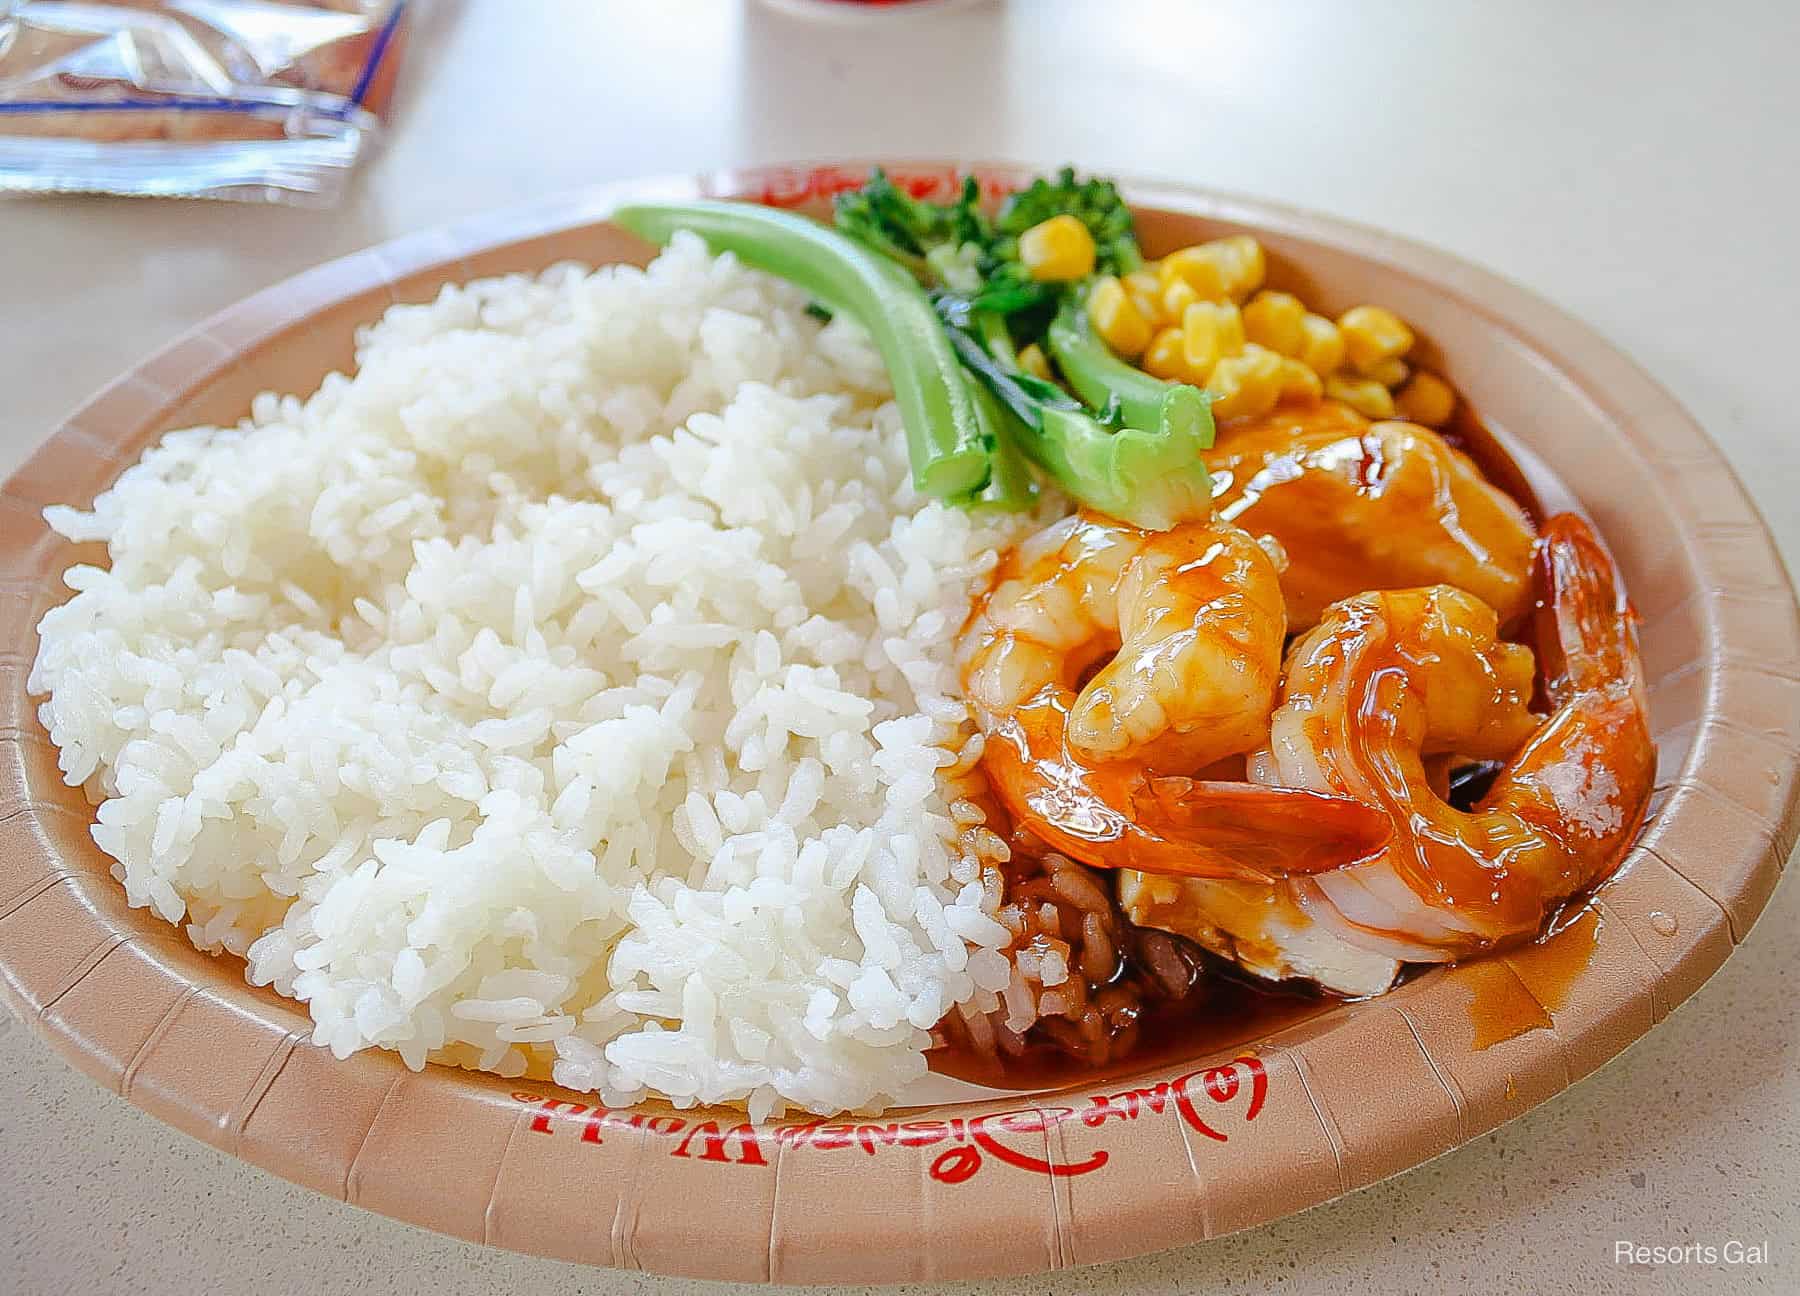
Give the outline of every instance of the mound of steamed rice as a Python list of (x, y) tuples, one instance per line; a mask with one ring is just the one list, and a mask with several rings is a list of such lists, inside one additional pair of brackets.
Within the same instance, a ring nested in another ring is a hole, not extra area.
[(956, 790), (978, 751), (950, 663), (951, 641), (1008, 525), (924, 501), (910, 489), (903, 439), (878, 358), (854, 326), (816, 323), (798, 292), (685, 239), (644, 270), (566, 268), (449, 288), (432, 305), (396, 307), (361, 336), (356, 376), (331, 375), (310, 399), (261, 395), (244, 425), (170, 433), (87, 511), (51, 508), (49, 522), (70, 540), (106, 542), (111, 565), (70, 568), (74, 598), (45, 617), (31, 683), (67, 778), (100, 802), (93, 834), (135, 904), (182, 924), (197, 946), (245, 956), (250, 979), (307, 1003), (320, 1042), (342, 1057), (370, 1045), (511, 1075), (540, 1074), (620, 1104), (654, 1091), (678, 1102), (744, 1100), (758, 1117), (794, 1103), (824, 1113), (888, 1100), (924, 1071), (928, 1030), (951, 1006), (992, 1013), (1011, 978), (992, 857), (1003, 849)]

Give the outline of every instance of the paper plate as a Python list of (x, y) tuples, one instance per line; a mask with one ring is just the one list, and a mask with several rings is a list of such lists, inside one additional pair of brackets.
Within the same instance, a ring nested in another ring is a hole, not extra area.
[[(748, 1125), (737, 1111), (599, 1110), (582, 1094), (432, 1066), (417, 1074), (375, 1050), (341, 1063), (313, 1044), (302, 1007), (246, 985), (240, 962), (198, 954), (177, 930), (128, 904), (88, 834), (92, 807), (64, 784), (25, 687), (41, 612), (66, 596), (57, 573), (96, 550), (64, 544), (40, 520), (46, 503), (87, 503), (162, 430), (237, 420), (258, 391), (306, 392), (351, 361), (353, 331), (392, 302), (428, 300), (444, 282), (575, 261), (644, 260), (649, 250), (603, 221), (626, 196), (738, 195), (813, 210), (866, 173), (862, 163), (756, 170), (616, 186), (394, 242), (321, 267), (246, 300), (171, 345), (88, 402), (8, 483), (0, 500), (0, 992), (66, 1059), (125, 1098), (200, 1139), (317, 1191), (459, 1237), (565, 1259), (722, 1279), (816, 1282), (952, 1278), (1053, 1269), (1193, 1242), (1285, 1215), (1419, 1164), (1551, 1098), (1650, 1029), (1719, 967), (1762, 910), (1795, 841), (1800, 638), (1791, 588), (1770, 539), (1723, 457), (1667, 392), (1585, 327), (1510, 284), (1443, 254), (1342, 222), (1236, 197), (1164, 185), (1128, 185), (1151, 253), (1230, 231), (1253, 230), (1270, 251), (1272, 281), (1332, 310), (1379, 300), (1418, 326), (1424, 363), (1443, 372), (1489, 423), (1536, 453), (1600, 526), (1639, 609), (1661, 765), (1653, 815), (1626, 863), (1553, 937), (1511, 954), (1432, 972), (1375, 1001), (1332, 1007), (1275, 1035), (1066, 1091), (942, 1101), (868, 1118)], [(890, 167), (920, 193), (947, 193), (957, 170), (943, 162)], [(1031, 174), (1001, 165), (975, 170), (996, 191)]]

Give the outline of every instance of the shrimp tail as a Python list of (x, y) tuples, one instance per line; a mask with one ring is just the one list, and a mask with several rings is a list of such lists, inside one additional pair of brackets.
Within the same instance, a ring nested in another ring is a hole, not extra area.
[(1588, 524), (1570, 513), (1551, 518), (1543, 530), (1537, 561), (1539, 587), (1536, 628), (1547, 693), (1556, 708), (1513, 759), (1480, 809), (1500, 807), (1562, 847), (1555, 861), (1557, 878), (1538, 883), (1546, 905), (1611, 873), (1642, 820), (1654, 780), (1656, 755), (1650, 734), (1635, 614), (1621, 598), (1613, 564)]
[(1552, 702), (1560, 706), (1576, 695), (1624, 687), (1633, 694), (1641, 694), (1642, 684), (1636, 638), (1637, 614), (1627, 605), (1622, 607), (1613, 565), (1590, 525), (1578, 515), (1564, 512), (1549, 519), (1543, 528), (1537, 552), (1535, 627), (1546, 690)]
[[(1393, 829), (1386, 813), (1352, 798), (1302, 789), (1235, 782), (1209, 782), (1174, 776), (1148, 776), (1133, 801), (1139, 824), (1156, 832), (1157, 836), (1187, 844), (1212, 867), (1227, 860), (1238, 875), (1271, 880), (1337, 870), (1373, 857), (1387, 845)], [(1159, 868), (1144, 866), (1144, 871), (1215, 877), (1221, 874), (1183, 868), (1179, 855)]]
[(1272, 883), (1290, 875), (1319, 873), (1366, 859), (1385, 847), (1392, 827), (1383, 813), (1350, 798), (1296, 789), (1132, 772), (1116, 781), (1044, 752), (1021, 751), (1017, 741), (990, 739), (983, 757), (991, 788), (1012, 816), (1048, 845), (1089, 866), (1182, 877)]

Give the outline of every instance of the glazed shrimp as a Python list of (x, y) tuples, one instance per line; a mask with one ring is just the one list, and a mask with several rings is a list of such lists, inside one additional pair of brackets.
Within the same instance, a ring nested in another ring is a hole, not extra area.
[(1090, 864), (1196, 876), (1268, 879), (1366, 857), (1385, 836), (1385, 824), (1363, 805), (1326, 795), (1197, 781), (1190, 776), (1222, 758), (1264, 743), (1278, 681), (1285, 622), (1277, 568), (1268, 553), (1239, 528), (1210, 522), (1187, 523), (1165, 532), (1149, 532), (1085, 512), (1056, 523), (1009, 554), (964, 631), (959, 650), (967, 694), (987, 738), (983, 760), (991, 788), (1015, 819), (1051, 845)]
[[(1647, 804), (1654, 768), (1633, 614), (1620, 610), (1613, 570), (1586, 522), (1564, 514), (1549, 522), (1538, 550), (1536, 636), (1552, 713), (1541, 721), (1529, 711), (1534, 669), (1529, 649), (1499, 640), (1495, 612), (1460, 590), (1445, 587), (1366, 594), (1338, 603), (1291, 650), (1269, 745), (1249, 758), (1251, 779), (1351, 796), (1382, 810), (1394, 835), (1378, 855), (1336, 871), (1259, 888), (1130, 880), (1121, 897), (1134, 920), (1189, 933), (1265, 975), (1308, 975), (1349, 993), (1378, 992), (1404, 961), (1444, 962), (1533, 938), (1565, 900), (1607, 877), (1627, 850)], [(1467, 813), (1447, 805), (1429, 786), (1423, 758), (1443, 751), (1508, 762), (1486, 796)]]
[(1327, 401), (1312, 409), (1283, 408), (1264, 418), (1227, 425), (1204, 457), (1213, 475), (1220, 514), (1257, 535), (1270, 535), (1285, 549), (1288, 561), (1281, 579), (1292, 631), (1314, 625), (1328, 604), (1365, 591), (1446, 583), (1478, 596), (1509, 622), (1526, 607), (1534, 532), (1529, 518), (1511, 497), (1484, 479), (1473, 462), (1430, 429), (1403, 422), (1370, 423), (1344, 405)]

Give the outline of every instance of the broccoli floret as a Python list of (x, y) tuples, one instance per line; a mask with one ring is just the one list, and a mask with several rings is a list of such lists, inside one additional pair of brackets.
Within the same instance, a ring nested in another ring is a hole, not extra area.
[(1100, 178), (1078, 181), (1072, 168), (1063, 168), (1054, 181), (1038, 178), (1030, 187), (1007, 197), (994, 222), (996, 238), (993, 249), (996, 260), (1017, 262), (1017, 239), (1026, 231), (1052, 217), (1067, 214), (1080, 218), (1095, 241), (1097, 273), (1123, 275), (1141, 267), (1142, 257), (1136, 241), (1132, 214), (1113, 182)]
[(964, 264), (978, 271), (986, 248), (995, 235), (980, 208), (979, 186), (972, 176), (966, 179), (956, 202), (940, 205), (912, 197), (894, 184), (879, 167), (861, 189), (838, 194), (834, 204), (835, 225), (845, 233), (906, 266), (917, 277), (928, 282), (944, 278), (943, 268), (955, 270)]

